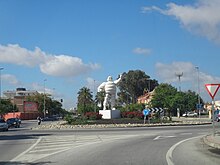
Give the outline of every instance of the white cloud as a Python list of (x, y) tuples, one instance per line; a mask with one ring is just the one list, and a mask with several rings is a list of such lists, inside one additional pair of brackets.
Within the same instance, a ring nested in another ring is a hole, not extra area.
[(138, 54), (149, 55), (151, 52), (151, 50), (146, 48), (138, 48), (140, 47), (136, 48), (133, 50), (133, 53)]
[(200, 35), (216, 43), (220, 44), (220, 14), (218, 14), (220, 10), (220, 1), (218, 0), (199, 0), (193, 5), (178, 5), (174, 3), (171, 3), (167, 4), (167, 9), (164, 10), (160, 8), (155, 6), (149, 7), (142, 7), (142, 11), (143, 13), (154, 10), (158, 11), (164, 15), (173, 16), (180, 22), (182, 26), (192, 33)]
[(87, 85), (86, 85), (92, 92), (96, 94), (98, 86), (99, 86), (100, 82), (90, 77), (89, 77), (85, 80), (87, 81)]
[(22, 65), (26, 66), (31, 67), (37, 66), (38, 64), (43, 62), (46, 58), (47, 57), (45, 53), (40, 50), (40, 49), (36, 47), (34, 51), (30, 51), (24, 48), (22, 48), (18, 45), (17, 44), (15, 45), (10, 44), (6, 46), (2, 45), (0, 45), (0, 62), (5, 63), (9, 63), (18, 65)]
[(181, 74), (182, 72), (184, 76), (181, 77), (181, 81), (190, 81), (194, 75), (194, 73), (192, 76), (193, 70), (195, 73), (195, 66), (193, 66), (193, 64), (189, 62), (174, 62), (170, 64), (157, 63), (156, 66), (157, 71), (158, 75), (164, 82), (168, 83), (177, 82), (178, 80), (176, 74)]
[(17, 79), (14, 75), (8, 74), (5, 74), (1, 75), (1, 77), (2, 81), (8, 84), (12, 85), (17, 86), (21, 85), (21, 82), (17, 80)]
[[(156, 66), (157, 73), (159, 77), (164, 81), (162, 82), (171, 83), (179, 81), (176, 75), (176, 74), (183, 73), (183, 76), (181, 77), (181, 81), (185, 82), (189, 81), (196, 82), (198, 77), (198, 73), (196, 69), (196, 66), (189, 62), (174, 62), (170, 64), (157, 63)], [(220, 81), (220, 77), (216, 77), (211, 75), (209, 75), (203, 72), (199, 71), (199, 78), (202, 84), (211, 83), (219, 83)]]
[(65, 55), (53, 55), (47, 54), (44, 52), (39, 49), (41, 48), (35, 48), (35, 50), (33, 51), (28, 50), (19, 46), (20, 45), (12, 45), (10, 44), (6, 46), (0, 45), (0, 62), (5, 63), (9, 63), (13, 64), (26, 66), (30, 67), (34, 67), (39, 66), (41, 71), (46, 74), (48, 75), (55, 76), (70, 77), (80, 75), (99, 68), (100, 66), (97, 64), (84, 64), (81, 58)]
[(61, 56), (55, 56), (49, 60), (42, 64), (40, 64), (40, 68), (43, 73), (48, 74), (54, 76), (60, 76), (67, 77), (76, 76), (80, 74), (85, 73), (91, 70), (99, 68), (100, 67), (96, 64), (84, 64), (81, 59), (77, 57), (73, 57), (64, 55), (59, 55)]

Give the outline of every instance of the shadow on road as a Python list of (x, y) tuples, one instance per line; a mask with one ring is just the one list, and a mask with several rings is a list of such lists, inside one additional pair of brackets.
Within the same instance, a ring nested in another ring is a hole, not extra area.
[(30, 134), (26, 135), (2, 135), (0, 136), (0, 140), (16, 140), (31, 139), (36, 139), (41, 136), (50, 136), (50, 134)]
[(54, 163), (49, 161), (34, 163), (29, 163), (15, 162), (6, 162), (8, 161), (1, 162), (0, 160), (0, 165), (42, 165), (50, 163)]

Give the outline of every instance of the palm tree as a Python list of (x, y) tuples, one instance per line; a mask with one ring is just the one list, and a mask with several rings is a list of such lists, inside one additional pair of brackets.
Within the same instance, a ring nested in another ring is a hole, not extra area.
[(78, 112), (84, 113), (92, 110), (91, 109), (93, 103), (93, 99), (92, 99), (93, 97), (91, 93), (92, 93), (89, 88), (85, 87), (83, 87), (83, 89), (82, 87), (78, 93), (78, 102), (77, 106), (78, 108)]
[(100, 102), (101, 106), (101, 110), (103, 110), (103, 104), (105, 96), (105, 91), (100, 91), (102, 92), (97, 92), (95, 99), (96, 104), (99, 104)]

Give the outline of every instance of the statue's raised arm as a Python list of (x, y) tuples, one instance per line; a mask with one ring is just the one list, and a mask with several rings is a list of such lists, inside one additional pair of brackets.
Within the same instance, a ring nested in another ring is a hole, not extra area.
[(115, 83), (116, 85), (120, 82), (122, 78), (122, 74), (120, 74), (118, 79), (114, 81), (114, 85)]

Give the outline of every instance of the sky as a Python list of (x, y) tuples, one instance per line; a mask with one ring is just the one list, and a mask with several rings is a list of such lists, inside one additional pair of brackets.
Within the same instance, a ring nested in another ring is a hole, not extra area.
[[(36, 90), (40, 92), (44, 92), (44, 86), (46, 92), (51, 94), (53, 98), (58, 100), (63, 99), (63, 107), (67, 109), (76, 107), (78, 92), (83, 87), (89, 88), (93, 93), (97, 93), (97, 87), (111, 75), (115, 81), (119, 74), (133, 70), (142, 70), (153, 79), (157, 79), (159, 83), (168, 83), (179, 89), (180, 85), (182, 91), (192, 90), (197, 92), (206, 101), (211, 101), (211, 98), (205, 88), (205, 84), (213, 83), (216, 84), (220, 83), (219, 63), (220, 59), (220, 0), (192, 0), (188, 1), (184, 0), (0, 0), (0, 56), (1, 80), (1, 92), (9, 90), (14, 90), (19, 87), (23, 87), (29, 90)], [(183, 73), (179, 83), (177, 75)], [(215, 99), (220, 99), (220, 95), (218, 92)]]

